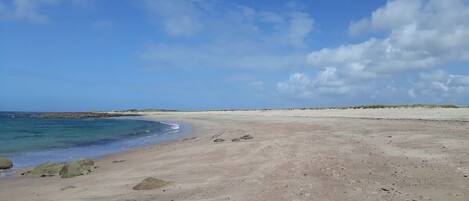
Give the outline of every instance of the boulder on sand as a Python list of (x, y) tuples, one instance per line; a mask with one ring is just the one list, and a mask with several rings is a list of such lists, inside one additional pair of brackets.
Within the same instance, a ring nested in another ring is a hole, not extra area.
[(87, 159), (83, 160), (73, 161), (72, 162), (66, 163), (60, 171), (61, 178), (69, 178), (82, 175), (85, 175), (93, 171), (95, 167), (94, 165), (94, 161)]
[(147, 177), (141, 182), (133, 187), (133, 190), (150, 190), (160, 188), (165, 186), (169, 184), (169, 182), (155, 178), (151, 177)]
[(9, 169), (13, 167), (13, 164), (11, 160), (6, 158), (0, 157), (0, 169)]
[(30, 171), (30, 174), (33, 175), (44, 177), (49, 176), (53, 176), (58, 175), (62, 168), (63, 168), (64, 164), (52, 163), (45, 163), (36, 167)]

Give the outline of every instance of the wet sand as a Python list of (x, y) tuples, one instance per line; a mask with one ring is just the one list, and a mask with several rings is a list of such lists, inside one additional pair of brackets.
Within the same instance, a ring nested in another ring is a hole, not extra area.
[[(97, 160), (98, 169), (91, 174), (63, 180), (57, 177), (45, 178), (17, 177), (0, 180), (0, 201), (13, 201), (88, 200), (99, 201), (117, 200), (121, 201), (146, 200), (273, 200), (414, 200), (469, 200), (469, 109), (361, 109), (357, 110), (286, 110), (218, 112), (173, 112), (145, 113), (149, 119), (181, 121), (192, 124), (192, 133), (177, 141), (136, 149), (123, 153), (107, 156)], [(144, 191), (131, 190), (133, 186), (149, 176), (169, 181), (169, 185), (159, 189)], [(254, 139), (231, 141), (244, 135), (250, 135)], [(219, 138), (226, 141), (216, 143), (212, 141)]]

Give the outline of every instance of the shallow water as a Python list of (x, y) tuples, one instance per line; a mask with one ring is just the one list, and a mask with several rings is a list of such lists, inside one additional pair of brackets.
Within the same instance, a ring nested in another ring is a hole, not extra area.
[(31, 166), (46, 162), (59, 162), (84, 158), (91, 158), (127, 150), (131, 148), (176, 139), (183, 135), (182, 131), (188, 129), (187, 125), (182, 127), (177, 124), (162, 122), (147, 121), (140, 119), (115, 118), (109, 119), (98, 119), (94, 118), (84, 119), (45, 119), (33, 118), (30, 113), (10, 113), (0, 112), (0, 155), (5, 156), (13, 160), (15, 168)]

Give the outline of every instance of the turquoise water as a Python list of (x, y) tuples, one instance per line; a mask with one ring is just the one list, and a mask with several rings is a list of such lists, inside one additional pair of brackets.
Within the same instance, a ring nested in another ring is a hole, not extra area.
[(13, 161), (15, 167), (21, 167), (34, 165), (45, 162), (56, 162), (88, 157), (94, 157), (126, 150), (130, 148), (177, 138), (180, 134), (180, 127), (176, 124), (130, 119), (104, 119), (96, 118), (74, 119), (48, 119), (34, 118), (31, 113), (20, 113), (0, 112), (0, 155), (10, 157)]

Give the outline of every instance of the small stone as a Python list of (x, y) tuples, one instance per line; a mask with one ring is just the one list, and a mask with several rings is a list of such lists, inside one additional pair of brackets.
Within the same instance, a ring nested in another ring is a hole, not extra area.
[(241, 140), (239, 138), (236, 138), (232, 139), (232, 142), (239, 142)]
[(150, 190), (160, 188), (165, 186), (169, 184), (169, 182), (155, 178), (151, 177), (148, 177), (143, 180), (143, 181), (136, 185), (131, 189), (136, 190)]
[(250, 135), (245, 135), (240, 138), (240, 139), (245, 140), (249, 140), (254, 138)]
[(388, 192), (389, 191), (391, 191), (389, 189), (385, 188), (380, 188), (380, 190)]
[(216, 143), (225, 141), (225, 140), (221, 138), (218, 138), (216, 139), (212, 142), (216, 142)]
[(121, 163), (127, 161), (125, 160), (116, 160), (112, 161), (112, 163)]
[(11, 160), (6, 158), (0, 157), (0, 169), (9, 169), (13, 167), (13, 164)]

